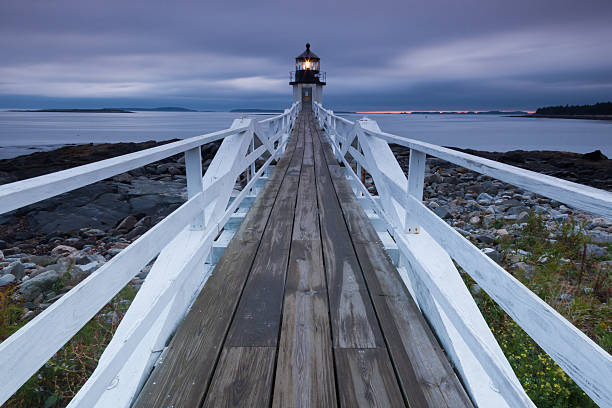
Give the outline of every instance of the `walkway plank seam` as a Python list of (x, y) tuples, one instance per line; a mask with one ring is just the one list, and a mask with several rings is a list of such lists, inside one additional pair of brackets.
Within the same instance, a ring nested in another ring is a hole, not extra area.
[(354, 195), (308, 104), (304, 104), (286, 151), (214, 270), (212, 275), (174, 336), (162, 361), (158, 363), (135, 403), (135, 407), (195, 407), (240, 406), (359, 407), (363, 406), (468, 407), (471, 403), (436, 339), (385, 252), (377, 234)]

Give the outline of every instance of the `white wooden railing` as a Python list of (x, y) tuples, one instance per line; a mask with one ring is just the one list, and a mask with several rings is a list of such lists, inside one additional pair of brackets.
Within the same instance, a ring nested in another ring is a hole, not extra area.
[[(534, 406), (525, 393), (454, 265), (453, 260), (459, 265), (509, 314), (600, 407), (612, 407), (612, 357), (552, 308), (425, 206), (422, 201), (426, 153), (477, 172), (607, 218), (612, 218), (612, 193), (537, 173), (423, 142), (382, 132), (375, 121), (364, 119), (352, 122), (338, 116), (318, 103), (313, 101), (313, 109), (330, 142), (338, 161), (342, 163), (357, 195), (385, 221), (386, 228), (397, 244), (402, 258), (399, 269), (405, 282), (455, 365), (474, 402), (481, 407), (513, 407)], [(393, 143), (410, 148), (409, 170), (407, 179), (387, 143)], [(371, 175), (379, 197), (372, 197), (358, 176), (363, 168)], [(356, 162), (357, 174), (350, 166)]]
[[(71, 402), (70, 406), (88, 407), (99, 406), (128, 406), (138, 391), (155, 361), (207, 278), (211, 268), (204, 265), (215, 238), (273, 160), (278, 159), (284, 150), (301, 105), (297, 102), (282, 114), (258, 122), (252, 119), (236, 119), (228, 129), (26, 180), (0, 186), (0, 213), (7, 212), (183, 152), (185, 157), (188, 200), (180, 207), (67, 293), (10, 337), (0, 344), (0, 406), (44, 364), (153, 259), (157, 256), (152, 268), (101, 357), (94, 373)], [(203, 177), (200, 146), (221, 139), (222, 143)], [(248, 183), (237, 196), (230, 200), (237, 177), (247, 170)], [(256, 169), (256, 159), (266, 159), (263, 165)]]

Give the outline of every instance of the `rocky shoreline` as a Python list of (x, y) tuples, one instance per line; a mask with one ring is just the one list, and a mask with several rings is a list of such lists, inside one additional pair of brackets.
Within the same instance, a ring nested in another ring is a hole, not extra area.
[[(47, 307), (183, 203), (186, 199), (184, 156), (178, 155), (82, 188), (0, 216), (0, 289), (12, 288), (15, 298), (26, 306), (21, 320), (28, 319)], [(602, 259), (608, 256), (608, 245), (612, 243), (612, 222), (566, 206), (554, 201), (472, 172), (438, 159), (428, 157), (424, 200), (427, 206), (461, 233), (477, 242), (489, 256), (498, 261), (505, 255), (498, 241), (502, 236), (519, 237), (531, 212), (541, 215), (552, 233), (562, 221), (572, 218), (583, 222), (592, 242), (589, 246), (589, 253)], [(603, 189), (612, 190), (612, 161), (595, 152), (585, 155), (557, 152), (516, 152), (496, 153), (465, 150), (469, 153)], [(0, 161), (0, 184), (11, 182), (155, 146), (158, 142), (69, 146), (54, 150)], [(208, 167), (220, 143), (212, 143), (202, 147), (203, 171)], [(404, 171), (408, 169), (409, 150), (399, 146), (391, 146)], [(145, 267), (130, 284), (138, 289), (149, 271)], [(516, 268), (530, 268), (516, 256)]]
[[(43, 201), (0, 216), (0, 286), (1, 290), (12, 289), (15, 300), (22, 302), (25, 308), (21, 320), (28, 319), (43, 310), (178, 207), (187, 200), (184, 155), (178, 155)], [(24, 179), (156, 146), (158, 142), (131, 143), (69, 146), (58, 149), (0, 161), (0, 184)], [(217, 142), (202, 146), (203, 172), (207, 169), (221, 142)], [(149, 270), (146, 266), (129, 285), (139, 288)]]

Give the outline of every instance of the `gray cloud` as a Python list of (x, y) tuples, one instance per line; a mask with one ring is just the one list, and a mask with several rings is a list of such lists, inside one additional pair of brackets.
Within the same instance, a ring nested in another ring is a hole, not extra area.
[(287, 73), (293, 68), (293, 58), (303, 50), (303, 43), (310, 40), (314, 51), (322, 57), (322, 66), (329, 76), (324, 98), (337, 109), (502, 108), (534, 108), (542, 104), (583, 103), (612, 98), (612, 6), (608, 0), (579, 2), (564, 0), (498, 2), (484, 1), (388, 1), (234, 2), (92, 1), (37, 1), (25, 3), (16, 0), (0, 2), (0, 107), (35, 106), (115, 106), (135, 102), (151, 105), (181, 104), (197, 108), (229, 108), (239, 106), (283, 107), (291, 99)]

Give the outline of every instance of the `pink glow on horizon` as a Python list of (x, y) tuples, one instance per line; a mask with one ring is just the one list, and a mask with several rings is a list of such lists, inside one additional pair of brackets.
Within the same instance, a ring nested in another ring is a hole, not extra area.
[[(358, 111), (354, 113), (361, 114), (407, 114), (427, 112), (431, 112), (443, 114), (444, 113), (466, 113), (470, 112), (475, 113), (489, 112), (491, 110), (397, 110), (399, 111), (391, 110), (385, 110), (381, 111)], [(498, 112), (504, 113), (513, 112), (516, 110), (501, 110)], [(520, 109), (521, 111), (526, 112), (531, 114), (536, 112), (535, 111)]]

